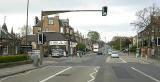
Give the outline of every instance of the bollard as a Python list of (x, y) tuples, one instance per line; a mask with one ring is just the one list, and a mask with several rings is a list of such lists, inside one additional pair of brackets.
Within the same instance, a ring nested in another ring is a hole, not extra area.
[(36, 67), (40, 66), (39, 65), (39, 59), (38, 55), (34, 55), (33, 60), (33, 65)]

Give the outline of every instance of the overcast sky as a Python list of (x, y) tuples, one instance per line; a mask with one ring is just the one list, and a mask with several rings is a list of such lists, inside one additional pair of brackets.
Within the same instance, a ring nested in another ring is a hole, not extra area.
[[(111, 41), (112, 37), (117, 35), (122, 36), (134, 36), (136, 33), (133, 26), (129, 24), (134, 20), (136, 20), (135, 14), (137, 11), (142, 9), (153, 5), (153, 3), (160, 3), (160, 1), (158, 0), (30, 0), (29, 13), (29, 25), (32, 26), (34, 25), (34, 20), (35, 16), (36, 16), (40, 17), (42, 9), (43, 10), (69, 10), (73, 9), (77, 10), (80, 9), (89, 10), (101, 9), (103, 5), (104, 6), (108, 6), (108, 15), (104, 17), (101, 12), (87, 12), (75, 13), (71, 13), (59, 14), (60, 18), (64, 19), (68, 17), (70, 21), (70, 25), (76, 30), (77, 30), (83, 34), (86, 35), (89, 30), (91, 30), (98, 31), (101, 35), (101, 39), (104, 40), (106, 36), (106, 41)], [(9, 33), (11, 29), (11, 27), (13, 27), (15, 32), (19, 32), (19, 27), (21, 27), (26, 24), (26, 6), (27, 0), (0, 0), (1, 5), (0, 6), (0, 24), (2, 27), (4, 20), (4, 16), (6, 16), (6, 23), (8, 27)]]

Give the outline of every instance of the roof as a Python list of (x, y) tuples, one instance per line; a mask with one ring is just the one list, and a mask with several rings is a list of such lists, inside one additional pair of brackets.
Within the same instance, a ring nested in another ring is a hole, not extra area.
[(37, 39), (37, 35), (27, 35), (27, 40), (32, 42), (37, 41), (38, 37)]
[(6, 31), (7, 33), (8, 31), (6, 24), (5, 22), (2, 27), (2, 29)]
[(45, 36), (46, 36), (46, 40), (49, 41), (63, 41), (67, 40), (65, 36), (64, 38), (64, 35), (58, 32), (44, 32)]
[(69, 26), (69, 20), (67, 19), (60, 19), (59, 22), (60, 22), (60, 26)]
[(35, 27), (41, 27), (41, 21), (39, 20), (37, 24), (36, 23)]
[[(43, 32), (46, 37), (46, 41), (66, 41), (67, 40), (65, 36), (64, 38), (64, 35), (60, 33), (56, 32)], [(29, 41), (33, 42), (38, 40), (38, 35), (27, 35), (27, 37), (28, 41)]]

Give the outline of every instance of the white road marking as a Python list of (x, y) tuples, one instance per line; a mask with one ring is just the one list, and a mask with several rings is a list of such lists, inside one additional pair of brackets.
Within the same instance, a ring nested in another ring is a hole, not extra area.
[(121, 60), (125, 63), (128, 63), (126, 61), (121, 58), (118, 58)]
[(95, 77), (92, 75), (98, 72), (97, 68), (98, 70), (99, 68), (100, 67), (96, 67), (94, 70), (96, 71), (92, 73), (89, 75), (93, 78), (90, 80), (86, 82), (90, 82), (96, 79), (95, 78)]
[(142, 64), (146, 63), (144, 64), (151, 64), (143, 60), (139, 59), (137, 60), (142, 62), (140, 63)]
[(50, 66), (46, 66), (48, 67), (45, 67), (38, 69), (31, 70), (24, 73), (19, 73), (15, 75), (11, 76), (8, 76), (4, 78), (0, 79), (0, 82), (9, 78), (18, 76), (25, 75), (26, 75), (32, 72), (37, 70), (44, 69), (48, 68)]
[(133, 67), (131, 67), (132, 69), (138, 72), (147, 77), (148, 77), (153, 80), (157, 82), (160, 82), (160, 80), (157, 79), (148, 75), (141, 71)]
[(56, 76), (57, 75), (58, 75), (72, 68), (73, 67), (69, 67), (65, 69), (51, 76), (50, 76), (47, 78), (43, 80), (39, 81), (40, 82), (45, 82), (50, 79)]

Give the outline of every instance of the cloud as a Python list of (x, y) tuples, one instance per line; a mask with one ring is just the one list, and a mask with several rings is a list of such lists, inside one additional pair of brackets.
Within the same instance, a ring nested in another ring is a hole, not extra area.
[[(29, 25), (33, 26), (34, 22), (34, 16), (38, 16), (40, 17), (42, 9), (43, 10), (62, 10), (81, 9), (87, 10), (90, 9), (102, 9), (102, 6), (108, 6), (108, 15), (104, 17), (105, 16), (100, 16), (103, 14), (100, 12), (96, 12), (70, 13), (60, 14), (60, 18), (69, 18), (70, 22), (70, 24), (73, 28), (78, 29), (81, 33), (86, 35), (89, 30), (95, 30), (101, 33), (102, 39), (106, 34), (108, 38), (109, 36), (108, 40), (111, 40), (112, 37), (118, 33), (120, 34), (127, 35), (135, 35), (133, 28), (135, 27), (130, 26), (130, 22), (131, 22), (136, 19), (135, 14), (137, 11), (142, 9), (146, 7), (152, 6), (153, 3), (160, 3), (160, 1), (156, 0), (30, 0), (29, 9)], [(27, 0), (0, 0), (1, 5), (0, 6), (0, 25), (4, 24), (3, 23), (3, 17), (7, 15), (7, 19), (6, 21), (9, 31), (13, 25), (15, 31), (17, 31), (19, 27), (20, 27), (26, 24), (26, 14)]]

